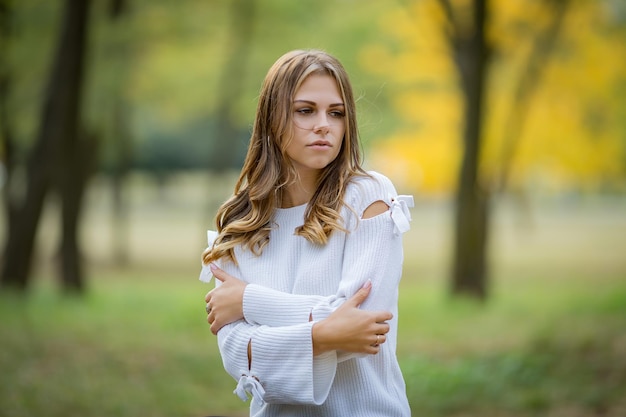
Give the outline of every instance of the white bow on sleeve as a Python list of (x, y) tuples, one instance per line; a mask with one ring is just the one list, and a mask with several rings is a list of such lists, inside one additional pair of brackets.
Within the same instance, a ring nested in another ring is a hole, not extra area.
[(403, 234), (410, 229), (411, 214), (410, 213), (409, 208), (414, 207), (414, 201), (413, 196), (407, 195), (399, 195), (396, 197), (392, 197), (390, 209), (392, 219), (395, 225), (394, 232), (397, 235)]
[[(202, 268), (200, 273), (199, 280), (209, 284), (213, 276), (209, 266), (202, 263)], [(207, 239), (208, 247), (211, 247), (218, 235), (217, 231), (207, 230)]]
[(251, 375), (245, 374), (247, 373), (242, 373), (236, 388), (233, 392), (243, 401), (247, 401), (249, 393), (257, 402), (264, 403), (264, 399), (265, 391), (258, 379)]

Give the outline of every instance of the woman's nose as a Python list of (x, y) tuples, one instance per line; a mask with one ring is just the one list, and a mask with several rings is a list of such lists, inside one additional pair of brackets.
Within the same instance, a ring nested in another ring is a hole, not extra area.
[(316, 132), (320, 132), (322, 131), (327, 134), (330, 128), (330, 125), (328, 117), (325, 113), (321, 112), (320, 111), (320, 115), (316, 120), (313, 129)]

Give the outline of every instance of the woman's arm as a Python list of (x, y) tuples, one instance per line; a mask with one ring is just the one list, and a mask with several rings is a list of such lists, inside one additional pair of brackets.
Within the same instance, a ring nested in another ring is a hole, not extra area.
[[(358, 228), (347, 236), (344, 254), (342, 277), (337, 293), (325, 303), (320, 303), (314, 307), (312, 314), (314, 320), (326, 317), (339, 305), (354, 293), (364, 281), (372, 281), (372, 296), (365, 300), (361, 308), (369, 310), (387, 310), (394, 311), (397, 307), (397, 292), (402, 273), (403, 256), (402, 237), (402, 231), (397, 230), (398, 222), (393, 218), (398, 216), (398, 211), (402, 212), (402, 219), (406, 218), (397, 196), (385, 201), (389, 209), (378, 215), (360, 220)], [(372, 204), (383, 202), (380, 200)]]
[[(205, 295), (205, 302), (211, 307), (207, 320), (211, 326), (211, 331), (215, 334), (225, 325), (238, 320), (243, 319), (253, 324), (276, 326), (285, 326), (299, 324), (310, 321), (310, 315), (313, 307), (328, 298), (324, 296), (290, 294), (259, 285), (247, 283), (229, 274), (212, 263), (210, 269), (212, 274), (216, 279), (216, 287)], [(254, 300), (266, 300), (267, 312), (260, 312), (257, 316), (269, 315), (266, 321), (261, 317), (257, 317), (258, 321), (244, 315), (244, 301), (246, 292), (254, 291)]]
[(369, 286), (365, 286), (326, 319), (316, 323), (310, 322), (293, 326), (273, 327), (253, 325), (242, 320), (224, 326), (218, 334), (218, 343), (225, 368), (238, 383), (236, 392), (244, 401), (249, 393), (258, 401), (294, 404), (320, 404), (325, 401), (333, 381), (338, 360), (336, 350), (347, 347), (342, 339), (351, 339), (351, 349), (360, 353), (377, 353), (380, 347), (371, 345), (377, 334), (385, 334), (390, 328), (383, 322), (390, 318), (388, 313), (380, 313), (362, 310), (357, 307), (367, 298), (370, 290)]
[(371, 290), (371, 282), (369, 281), (355, 293), (355, 294), (326, 318), (316, 322), (312, 329), (313, 351), (315, 355), (331, 351), (340, 351), (358, 354), (375, 354), (379, 352), (379, 346), (386, 341), (386, 335), (391, 328), (386, 322), (394, 317), (388, 311), (368, 311), (359, 308), (367, 298)]

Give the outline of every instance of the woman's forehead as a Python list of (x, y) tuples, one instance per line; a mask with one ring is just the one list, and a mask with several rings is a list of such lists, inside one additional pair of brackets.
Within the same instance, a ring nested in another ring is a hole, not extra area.
[(337, 82), (335, 78), (326, 73), (319, 74), (315, 73), (308, 76), (301, 84), (294, 94), (294, 101), (300, 101), (298, 100), (315, 102), (322, 101), (331, 101), (335, 104), (343, 104), (342, 95)]

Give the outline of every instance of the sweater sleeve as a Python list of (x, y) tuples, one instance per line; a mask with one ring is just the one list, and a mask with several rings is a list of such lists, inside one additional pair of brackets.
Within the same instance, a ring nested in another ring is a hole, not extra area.
[(309, 321), (312, 312), (315, 306), (327, 300), (327, 296), (293, 294), (280, 291), (264, 286), (256, 284), (248, 284), (244, 290), (243, 305), (243, 311), (245, 320), (254, 324), (260, 324), (270, 326), (286, 326), (293, 325)]
[[(361, 308), (390, 310), (395, 306), (398, 280), (400, 279), (403, 258), (401, 234), (409, 229), (410, 214), (408, 208), (413, 206), (412, 197), (397, 195), (394, 187), (389, 179), (377, 173), (371, 173), (373, 178), (364, 178), (353, 184), (347, 199), (359, 218), (347, 225), (352, 229), (347, 237), (344, 252), (343, 268), (338, 292), (330, 296), (313, 296), (289, 294), (258, 285), (251, 284), (246, 287), (243, 305), (245, 319), (251, 323), (272, 326), (284, 326), (297, 324), (312, 318), (317, 321), (326, 318), (369, 279), (373, 285), (372, 293)], [(376, 201), (384, 201), (389, 207), (389, 211), (370, 219), (360, 219), (367, 207)]]
[(311, 334), (312, 322), (292, 326), (274, 327), (252, 325), (242, 320), (225, 326), (218, 333), (218, 344), (225, 369), (238, 383), (234, 392), (244, 401), (250, 394), (254, 401), (262, 403), (303, 404), (320, 405), (326, 400), (336, 373), (337, 357), (335, 352), (329, 352), (313, 357)]
[[(402, 274), (403, 255), (402, 234), (408, 230), (410, 218), (409, 207), (413, 207), (413, 198), (408, 196), (398, 196), (391, 182), (385, 177), (379, 174), (374, 174), (375, 181), (361, 181), (362, 192), (357, 204), (359, 217), (355, 229), (347, 235), (345, 247), (341, 281), (337, 293), (325, 302), (317, 304), (312, 311), (313, 319), (317, 320), (325, 318), (347, 299), (353, 295), (368, 279), (373, 283), (370, 295), (360, 307), (364, 309), (396, 311), (397, 307), (397, 295), (399, 282)], [(372, 218), (363, 219), (362, 215), (366, 208), (376, 201), (384, 201), (390, 209)]]

